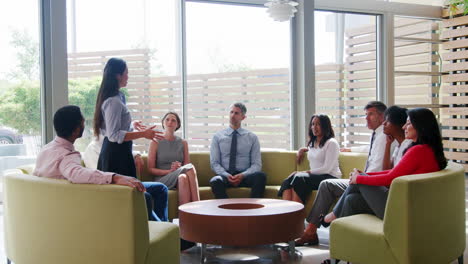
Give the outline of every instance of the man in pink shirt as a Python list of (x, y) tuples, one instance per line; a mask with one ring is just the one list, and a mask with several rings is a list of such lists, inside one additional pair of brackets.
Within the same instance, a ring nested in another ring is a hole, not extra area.
[(148, 213), (150, 220), (163, 221), (167, 221), (167, 187), (162, 184), (151, 184), (149, 188), (148, 193), (142, 182), (135, 178), (108, 172), (104, 172), (94, 169), (86, 168), (81, 165), (81, 156), (79, 152), (75, 150), (73, 144), (77, 138), (82, 136), (84, 129), (84, 119), (78, 106), (69, 105), (61, 108), (54, 114), (54, 126), (57, 136), (53, 141), (44, 146), (37, 157), (35, 169), (33, 174), (38, 176), (59, 179), (66, 179), (73, 183), (106, 184), (117, 184), (131, 187), (141, 192), (145, 192), (145, 198), (147, 203)]

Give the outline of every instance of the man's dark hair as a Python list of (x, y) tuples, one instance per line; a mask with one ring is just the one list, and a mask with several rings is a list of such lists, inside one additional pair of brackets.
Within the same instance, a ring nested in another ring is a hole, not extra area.
[(407, 110), (408, 109), (397, 106), (391, 106), (385, 111), (384, 115), (389, 122), (395, 125), (402, 127), (406, 123), (408, 115), (407, 114)]
[(364, 110), (367, 110), (371, 108), (376, 108), (376, 109), (379, 113), (383, 114), (387, 108), (387, 106), (383, 103), (379, 101), (371, 101), (367, 103), (367, 104), (364, 108)]
[(81, 123), (84, 119), (81, 112), (79, 107), (74, 105), (68, 105), (58, 109), (54, 115), (53, 123), (57, 136), (64, 138), (70, 137), (75, 129), (81, 126)]

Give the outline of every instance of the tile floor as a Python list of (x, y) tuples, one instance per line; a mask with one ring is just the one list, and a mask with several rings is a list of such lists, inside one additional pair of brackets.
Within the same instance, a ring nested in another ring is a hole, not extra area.
[[(225, 247), (217, 246), (213, 246), (209, 245), (207, 249), (207, 258), (205, 263), (211, 264), (238, 263), (252, 264), (295, 263), (321, 263), (321, 261), (329, 257), (328, 244), (328, 229), (323, 229), (319, 229), (320, 245), (313, 247), (297, 247), (298, 252), (298, 256), (292, 257), (283, 249), (288, 244), (279, 244), (267, 246), (262, 246), (246, 248)], [(200, 247), (198, 246), (181, 253), (181, 263), (189, 263), (191, 264), (200, 263)]]

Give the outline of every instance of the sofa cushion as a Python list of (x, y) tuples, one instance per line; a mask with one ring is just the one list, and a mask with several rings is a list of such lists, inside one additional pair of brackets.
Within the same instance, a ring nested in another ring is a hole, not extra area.
[(174, 245), (180, 245), (179, 230), (176, 224), (169, 223), (148, 221), (149, 235), (149, 249), (145, 264), (156, 263), (179, 263), (180, 259), (180, 252), (179, 254), (180, 247)]
[(168, 218), (171, 219), (177, 218), (178, 212), (178, 206), (179, 202), (178, 195), (178, 191), (176, 190), (169, 190), (168, 193)]
[[(266, 185), (280, 185), (282, 182), (291, 172), (296, 170), (295, 165), (295, 152), (266, 152), (262, 152), (262, 171), (267, 174), (267, 181)], [(190, 154), (190, 159), (197, 171), (199, 186), (210, 186), (209, 181), (216, 174), (211, 170), (210, 161), (210, 152), (198, 152)]]
[(354, 168), (356, 168), (363, 171), (367, 160), (367, 153), (357, 152), (343, 152), (345, 153), (340, 153), (339, 158), (339, 166), (342, 173), (342, 178), (349, 178), (349, 174), (352, 172)]
[(25, 174), (32, 174), (35, 168), (35, 164), (29, 164), (25, 165), (19, 166), (16, 168), (20, 170)]
[(210, 153), (208, 152), (194, 152), (190, 153), (190, 159), (191, 163), (195, 166), (197, 173), (198, 180), (199, 186), (210, 186), (209, 183), (210, 179), (216, 174), (211, 170), (210, 161)]
[[(211, 169), (210, 164), (210, 157), (209, 152), (194, 152), (190, 154), (190, 162), (194, 165), (197, 172), (197, 175), (199, 186), (209, 186), (209, 180), (214, 176), (215, 176)], [(143, 167), (139, 178), (143, 181), (154, 181), (154, 176), (151, 175), (147, 167), (148, 161), (148, 156), (143, 154), (142, 158), (145, 164)]]
[[(229, 198), (243, 198), (250, 197), (250, 193), (251, 189), (246, 187), (240, 187), (238, 188), (227, 188), (226, 192)], [(211, 190), (211, 187), (205, 187), (200, 187), (199, 189), (200, 195), (200, 199), (203, 200), (211, 199), (215, 199), (214, 195)]]
[(150, 174), (148, 168), (147, 169), (148, 163), (148, 156), (143, 154), (142, 159), (144, 161), (144, 165), (139, 174), (138, 177), (141, 181), (154, 181), (154, 176)]
[(266, 185), (281, 185), (285, 178), (291, 174), (291, 172), (296, 171), (296, 164), (295, 160), (296, 156), (296, 152), (290, 151), (279, 152), (267, 151), (263, 151), (262, 154), (262, 171), (266, 173), (267, 177), (267, 181)]
[[(231, 198), (243, 198), (250, 197), (251, 189), (251, 188), (244, 187), (241, 187), (237, 188), (227, 188), (227, 193), (230, 199)], [(279, 188), (279, 186), (266, 186), (265, 189), (264, 198), (268, 198), (273, 199), (279, 198), (277, 195)], [(214, 196), (211, 190), (211, 187), (200, 187), (199, 189), (200, 195), (200, 200), (214, 199)]]
[[(262, 151), (262, 171), (267, 174), (267, 185), (281, 185), (284, 179), (294, 171), (302, 171), (310, 169), (308, 161), (305, 157), (301, 163), (296, 166), (296, 151), (272, 152), (274, 151)], [(198, 180), (199, 186), (209, 186), (209, 181), (216, 174), (211, 170), (210, 161), (210, 152), (194, 152), (190, 154), (190, 159), (197, 171)], [(349, 174), (355, 167), (363, 171), (367, 158), (367, 154), (361, 153), (346, 152), (339, 155), (339, 166), (344, 178), (349, 178)], [(153, 181), (153, 177), (150, 175), (146, 166), (144, 166), (140, 177), (142, 181)], [(147, 163), (147, 156), (144, 154), (143, 159), (146, 165)]]

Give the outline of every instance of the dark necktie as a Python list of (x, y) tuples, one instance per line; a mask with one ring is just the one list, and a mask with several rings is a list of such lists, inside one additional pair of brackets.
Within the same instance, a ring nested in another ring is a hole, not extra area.
[(369, 164), (369, 159), (371, 155), (372, 149), (373, 144), (375, 136), (375, 130), (372, 134), (370, 146), (368, 155), (368, 159), (367, 159), (365, 168), (364, 172), (368, 172), (367, 171)]
[(238, 133), (235, 129), (234, 132), (232, 134), (232, 138), (230, 151), (229, 168), (228, 172), (232, 175), (235, 175), (236, 171), (236, 164), (237, 146), (237, 135)]
[(125, 103), (126, 105), (126, 99), (124, 94), (122, 93), (120, 93), (120, 98), (124, 105)]

